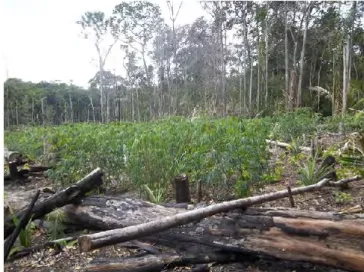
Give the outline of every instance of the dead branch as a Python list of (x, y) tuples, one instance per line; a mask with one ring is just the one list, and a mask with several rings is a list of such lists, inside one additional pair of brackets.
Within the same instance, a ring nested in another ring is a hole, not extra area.
[[(279, 146), (280, 147), (287, 149), (288, 149), (292, 146), (290, 144), (282, 142), (271, 140), (265, 139), (266, 143)], [(299, 147), (301, 151), (307, 152), (311, 152), (313, 150), (309, 147), (305, 147), (301, 146)]]
[(348, 183), (355, 181), (361, 180), (362, 178), (362, 177), (357, 175), (357, 176), (352, 177), (339, 180), (340, 181), (329, 181), (328, 186), (338, 187), (342, 187), (348, 185)]
[(172, 268), (178, 266), (184, 266), (194, 264), (202, 264), (214, 262), (218, 263), (231, 261), (238, 261), (239, 259), (236, 254), (226, 253), (211, 253), (207, 254), (191, 255), (186, 254), (182, 255), (176, 254), (169, 254), (153, 255), (145, 256), (138, 258), (133, 257), (114, 260), (106, 259), (99, 259), (92, 261), (90, 265), (86, 269), (87, 272), (105, 271), (133, 272), (154, 271), (161, 271), (166, 268)]
[[(78, 182), (71, 186), (49, 197), (42, 202), (35, 205), (31, 212), (32, 219), (34, 220), (40, 218), (49, 213), (55, 209), (71, 203), (75, 203), (81, 199), (86, 193), (99, 186), (102, 184), (102, 173), (100, 168), (97, 168)], [(15, 227), (14, 223), (11, 217), (7, 217), (4, 221), (4, 234), (5, 238), (8, 237)], [(26, 213), (26, 209), (23, 209), (16, 214), (17, 217), (20, 218)]]

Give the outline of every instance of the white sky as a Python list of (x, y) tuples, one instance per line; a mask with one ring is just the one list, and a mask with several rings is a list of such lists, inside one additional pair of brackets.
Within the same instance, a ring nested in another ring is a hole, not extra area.
[[(68, 83), (71, 79), (75, 84), (87, 87), (89, 79), (93, 77), (97, 71), (96, 58), (96, 52), (91, 41), (83, 39), (80, 34), (80, 26), (75, 23), (87, 11), (102, 11), (109, 15), (112, 11), (114, 6), (120, 4), (121, 0), (3, 0), (2, 22), (6, 23), (3, 28), (3, 40), (2, 44), (4, 72), (6, 77), (14, 77), (29, 81), (37, 82), (43, 80), (47, 81), (58, 80)], [(197, 18), (204, 15), (201, 4), (195, 0), (184, 0), (176, 24), (190, 24)], [(122, 73), (122, 54), (119, 48), (115, 48), (107, 61), (106, 69), (115, 70), (118, 74)], [(168, 24), (170, 23), (166, 1), (158, 0), (150, 1), (160, 5), (163, 16)], [(174, 0), (174, 5), (178, 7), (180, 0)]]

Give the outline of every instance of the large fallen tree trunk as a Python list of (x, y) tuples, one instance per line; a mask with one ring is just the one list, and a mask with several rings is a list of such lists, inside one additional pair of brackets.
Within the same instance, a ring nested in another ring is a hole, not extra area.
[(329, 179), (324, 179), (316, 184), (308, 186), (292, 189), (290, 193), (286, 190), (273, 193), (225, 202), (217, 204), (211, 206), (174, 215), (154, 220), (154, 221), (119, 229), (115, 229), (90, 235), (81, 236), (78, 240), (81, 251), (85, 252), (105, 246), (143, 237), (151, 234), (160, 232), (167, 229), (186, 224), (223, 212), (225, 212), (239, 208), (245, 208), (254, 205), (283, 198), (291, 195), (295, 195), (318, 190), (330, 183)]
[[(293, 209), (277, 209), (247, 208), (244, 213), (234, 212), (206, 218), (195, 224), (190, 224), (145, 237), (143, 240), (173, 248), (182, 254), (210, 254), (217, 251), (224, 252), (230, 255), (235, 254), (242, 254), (247, 257), (282, 259), (293, 262), (297, 261), (329, 266), (354, 271), (361, 271), (364, 266), (364, 214), (345, 215), (332, 212), (304, 211)], [(143, 212), (154, 211), (154, 219), (161, 219), (165, 214), (174, 213), (174, 210), (170, 211), (166, 208), (153, 208), (151, 203), (149, 208), (136, 201), (136, 205), (132, 205), (133, 201), (128, 200), (128, 206), (120, 206), (119, 214), (135, 213), (139, 214), (138, 220), (143, 220)], [(102, 213), (108, 217), (115, 217), (115, 213), (111, 212), (114, 208), (104, 208)], [(96, 263), (90, 266), (90, 271), (96, 271), (100, 266), (106, 269), (103, 265)], [(130, 223), (125, 215), (120, 224), (126, 225)], [(114, 265), (122, 271), (121, 263), (110, 262), (110, 265)], [(109, 199), (107, 200), (114, 203), (121, 203), (116, 199)], [(160, 216), (157, 215), (157, 209), (161, 212)], [(87, 222), (84, 214), (82, 219)], [(110, 210), (110, 216), (105, 212)], [(147, 269), (139, 271), (148, 271), (151, 267)], [(134, 264), (141, 263), (137, 260)], [(104, 227), (108, 226), (105, 221)], [(133, 217), (135, 223), (137, 218)]]
[[(79, 202), (82, 197), (88, 192), (102, 184), (102, 176), (103, 174), (100, 168), (97, 168), (78, 182), (71, 186), (51, 196), (43, 201), (36, 204), (32, 210), (31, 214), (32, 220), (40, 218), (49, 213), (55, 209), (63, 206), (67, 204)], [(12, 216), (8, 216), (4, 221), (4, 238), (8, 237), (14, 229), (15, 227)], [(17, 218), (21, 218), (26, 211), (26, 207), (15, 214)]]
[[(231, 213), (205, 218), (199, 222), (165, 230), (159, 233), (148, 232), (141, 240), (154, 242), (178, 249), (182, 252), (196, 253), (210, 253), (217, 250), (242, 254), (248, 254), (262, 257), (266, 256), (291, 261), (302, 261), (356, 271), (361, 271), (364, 264), (364, 214), (347, 215), (331, 212), (325, 212), (303, 211), (291, 209), (257, 209), (249, 208), (243, 213)], [(168, 208), (142, 201), (103, 196), (85, 197), (80, 205), (69, 205), (65, 207), (69, 220), (80, 225), (102, 229), (131, 226), (155, 220), (162, 222), (165, 218), (184, 211)], [(350, 182), (361, 177), (356, 177), (336, 182), (321, 182), (321, 186), (325, 185), (338, 186), (345, 182)], [(208, 248), (203, 252), (196, 245)], [(292, 194), (298, 194), (297, 189), (292, 189)], [(191, 212), (197, 213), (205, 207)], [(253, 203), (249, 197), (249, 205)], [(138, 230), (140, 226), (133, 226)], [(304, 187), (299, 189), (304, 192)], [(183, 213), (178, 215), (183, 217)]]

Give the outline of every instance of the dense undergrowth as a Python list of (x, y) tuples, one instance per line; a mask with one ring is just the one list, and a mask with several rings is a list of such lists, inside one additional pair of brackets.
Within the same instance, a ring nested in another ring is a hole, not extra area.
[(58, 186), (65, 186), (77, 180), (95, 168), (100, 167), (105, 173), (105, 180), (123, 188), (142, 188), (146, 184), (153, 192), (164, 197), (172, 179), (179, 174), (186, 173), (192, 182), (199, 180), (214, 190), (231, 185), (236, 196), (245, 196), (249, 194), (252, 185), (256, 185), (276, 179), (275, 169), (269, 169), (268, 164), (270, 157), (265, 141), (266, 138), (289, 141), (305, 134), (308, 137), (326, 130), (337, 132), (340, 122), (344, 123), (347, 130), (364, 130), (364, 117), (359, 115), (342, 118), (323, 118), (307, 110), (301, 110), (294, 113), (287, 113), (279, 116), (256, 119), (245, 119), (234, 117), (220, 119), (198, 118), (192, 121), (184, 118), (172, 117), (154, 122), (138, 123), (118, 123), (100, 124), (84, 123), (63, 125), (54, 127), (26, 127), (13, 129), (5, 132), (5, 144), (8, 149), (20, 151), (35, 160), (42, 159), (45, 153), (57, 154), (60, 158), (55, 169), (48, 173)]

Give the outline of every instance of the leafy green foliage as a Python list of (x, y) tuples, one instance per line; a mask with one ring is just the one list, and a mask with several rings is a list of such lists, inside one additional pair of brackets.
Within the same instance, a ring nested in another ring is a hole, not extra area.
[[(60, 186), (65, 186), (81, 178), (95, 168), (99, 167), (105, 171), (105, 180), (119, 182), (119, 186), (133, 186), (142, 190), (144, 184), (148, 185), (152, 192), (168, 188), (171, 179), (182, 172), (189, 175), (191, 181), (201, 179), (212, 188), (228, 185), (227, 181), (237, 176), (238, 183), (245, 184), (249, 187), (261, 180), (268, 170), (269, 154), (266, 150), (265, 140), (269, 130), (269, 122), (264, 119), (245, 120), (234, 118), (211, 120), (202, 118), (192, 121), (182, 118), (166, 118), (168, 119), (146, 123), (111, 123), (106, 125), (92, 124), (72, 124), (53, 127), (30, 127), (4, 133), (6, 145), (37, 158), (41, 153), (43, 143), (42, 139), (43, 135), (47, 135), (49, 141), (58, 152), (61, 159), (57, 162), (56, 168), (48, 171), (49, 176)], [(161, 190), (159, 194), (165, 194)]]
[(309, 157), (307, 161), (308, 162), (299, 162), (298, 164), (299, 168), (298, 171), (299, 177), (299, 181), (305, 185), (305, 186), (314, 184), (318, 182), (324, 178), (324, 177), (332, 171), (332, 168), (327, 166), (321, 167), (316, 166), (316, 161), (315, 157)]
[[(33, 230), (35, 229), (35, 225), (32, 221), (32, 219), (31, 218), (25, 228), (21, 230), (18, 237), (19, 237), (19, 239), (21, 246), (25, 247), (25, 248), (30, 246), (31, 244)], [(12, 218), (15, 225), (17, 227), (20, 221), (14, 214)]]
[(352, 201), (352, 197), (349, 193), (341, 192), (335, 192), (334, 194), (335, 202), (338, 204), (347, 204), (351, 202)]
[(344, 124), (344, 128), (347, 132), (356, 131), (363, 131), (364, 129), (364, 117), (363, 113), (359, 112), (358, 113), (352, 114), (346, 114), (345, 116), (337, 115), (331, 117), (327, 117), (325, 118), (324, 127), (325, 130), (333, 132), (339, 132), (339, 124), (342, 123)]
[(164, 188), (157, 188), (154, 192), (145, 184), (144, 183), (144, 188), (148, 198), (148, 202), (149, 201), (153, 203), (162, 203), (164, 199), (166, 193), (166, 189)]
[(308, 135), (312, 135), (317, 130), (317, 126), (319, 123), (320, 117), (318, 114), (312, 113), (312, 111), (308, 109), (303, 108), (294, 112), (290, 112), (279, 115), (271, 120), (276, 122), (271, 133), (270, 137), (287, 142), (291, 141), (292, 139), (296, 139), (304, 134)]
[(49, 220), (51, 224), (50, 223), (50, 228), (48, 229), (48, 233), (47, 233), (49, 240), (55, 240), (64, 237), (64, 232), (66, 229), (66, 228), (63, 223), (65, 218), (65, 215), (63, 211), (59, 210), (56, 210), (46, 215), (47, 220)]

